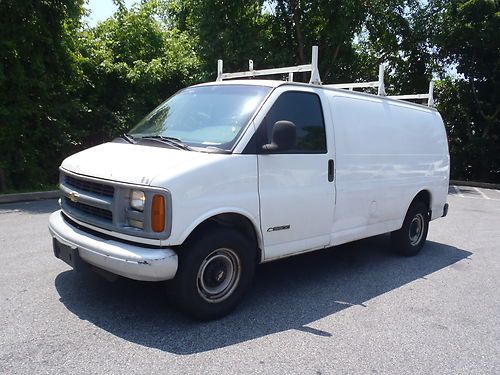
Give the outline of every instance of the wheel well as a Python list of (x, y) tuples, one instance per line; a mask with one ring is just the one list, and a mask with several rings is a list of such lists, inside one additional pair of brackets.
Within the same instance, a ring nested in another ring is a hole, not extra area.
[(186, 240), (187, 241), (197, 236), (202, 232), (206, 230), (213, 230), (219, 227), (230, 227), (236, 229), (246, 237), (254, 246), (256, 250), (256, 261), (258, 264), (261, 260), (262, 251), (259, 244), (259, 240), (254, 226), (248, 218), (240, 214), (234, 213), (225, 213), (216, 215), (207, 219), (198, 225), (191, 233)]
[(412, 202), (412, 204), (415, 202), (420, 202), (424, 203), (427, 207), (430, 212), (431, 208), (431, 195), (429, 191), (427, 190), (422, 190), (416, 195)]

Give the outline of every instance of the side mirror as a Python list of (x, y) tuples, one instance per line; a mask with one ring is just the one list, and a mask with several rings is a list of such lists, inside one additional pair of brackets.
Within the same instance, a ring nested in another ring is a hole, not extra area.
[(295, 146), (296, 142), (296, 127), (294, 123), (290, 121), (278, 121), (273, 125), (272, 134), (272, 144), (265, 144), (262, 149), (269, 152), (286, 151), (291, 149)]

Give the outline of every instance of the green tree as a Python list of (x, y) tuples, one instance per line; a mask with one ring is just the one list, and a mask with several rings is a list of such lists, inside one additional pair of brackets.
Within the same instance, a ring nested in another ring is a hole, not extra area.
[(55, 165), (66, 146), (65, 135), (69, 127), (66, 116), (71, 109), (66, 82), (71, 81), (72, 73), (71, 66), (72, 62), (68, 42), (78, 26), (79, 19), (83, 11), (82, 0), (36, 1), (26, 1), (2, 0), (0, 4), (0, 148), (0, 190), (42, 187), (46, 183), (55, 182), (58, 171)]
[(361, 32), (363, 23), (367, 15), (367, 1), (339, 1), (323, 0), (313, 1), (295, 0), (278, 0), (276, 4), (271, 34), (271, 43), (274, 47), (273, 52), (279, 47), (284, 50), (293, 51), (295, 56), (292, 60), (288, 59), (288, 63), (293, 62), (304, 64), (310, 61), (311, 46), (318, 45), (320, 52), (319, 67), (322, 80), (329, 83), (351, 81), (359, 78), (357, 68), (357, 57), (353, 40)]
[[(439, 108), (446, 122), (452, 146), (452, 159), (457, 164), (454, 176), (480, 180), (500, 182), (500, 12), (500, 3), (495, 0), (461, 0), (449, 1), (437, 0), (432, 3), (436, 30), (433, 36), (440, 60), (449, 66), (455, 67), (458, 74), (454, 82), (447, 80), (443, 81), (439, 104)], [(448, 98), (453, 97), (453, 101)]]
[[(224, 71), (247, 70), (248, 59), (253, 59), (255, 69), (308, 63), (311, 45), (320, 45), (320, 71), (323, 81), (330, 83), (374, 79), (380, 62), (388, 66), (388, 91), (394, 93), (426, 92), (429, 78), (438, 76), (438, 107), (442, 114), (449, 134), (453, 177), (500, 181), (499, 123), (500, 13), (498, 0), (344, 0), (340, 1), (326, 0), (144, 0), (128, 10), (122, 0), (114, 0), (119, 9), (112, 17), (92, 28), (82, 24), (83, 0), (44, 0), (29, 2), (1, 0), (0, 8), (0, 190), (35, 188), (57, 181), (57, 167), (64, 156), (83, 148), (103, 142), (128, 129), (160, 102), (181, 88), (193, 83), (215, 79), (217, 58), (224, 59)], [(297, 80), (308, 80), (306, 76), (296, 75)]]
[(75, 114), (72, 136), (75, 144), (85, 147), (103, 142), (131, 127), (163, 100), (185, 86), (197, 81), (199, 73), (198, 60), (193, 48), (193, 42), (188, 35), (175, 28), (168, 29), (158, 18), (159, 2), (151, 1), (139, 5), (130, 10), (121, 6), (115, 15), (93, 28), (83, 30), (79, 33), (75, 59), (79, 80), (76, 95), (81, 104), (79, 112)]
[(368, 5), (368, 13), (364, 24), (363, 31), (359, 36), (358, 50), (361, 58), (364, 62), (365, 68), (375, 69), (378, 64), (382, 63), (386, 65), (387, 76), (386, 89), (389, 94), (414, 93), (427, 92), (429, 82), (437, 68), (433, 58), (433, 47), (430, 42), (429, 27), (429, 11), (427, 3), (417, 0), (373, 0)]
[(167, 3), (167, 19), (180, 30), (189, 34), (196, 45), (196, 51), (202, 64), (203, 80), (213, 80), (216, 76), (217, 59), (224, 59), (224, 71), (230, 71), (248, 69), (248, 59), (256, 59), (256, 67), (262, 63), (266, 43), (268, 28), (268, 17), (262, 13), (263, 0), (234, 0), (230, 1), (216, 0), (172, 0)]

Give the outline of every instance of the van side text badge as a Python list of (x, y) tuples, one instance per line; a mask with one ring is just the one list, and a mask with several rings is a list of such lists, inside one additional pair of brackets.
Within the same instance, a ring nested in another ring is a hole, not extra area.
[(290, 229), (290, 225), (285, 225), (281, 226), (271, 227), (267, 229), (267, 232), (273, 232), (277, 231)]

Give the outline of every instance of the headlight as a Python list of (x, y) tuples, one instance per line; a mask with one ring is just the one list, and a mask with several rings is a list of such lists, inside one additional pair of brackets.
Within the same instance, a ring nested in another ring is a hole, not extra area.
[(136, 190), (132, 190), (131, 192), (130, 199), (130, 204), (133, 209), (137, 210), (142, 212), (144, 210), (145, 200), (145, 195), (143, 191)]

